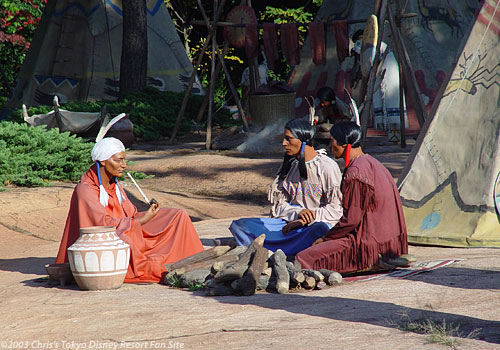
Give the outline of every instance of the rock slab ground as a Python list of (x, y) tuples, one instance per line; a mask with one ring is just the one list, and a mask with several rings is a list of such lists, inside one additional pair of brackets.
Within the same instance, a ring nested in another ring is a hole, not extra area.
[[(157, 284), (132, 285), (127, 283), (117, 290), (89, 292), (80, 291), (77, 287), (48, 287), (44, 264), (54, 263), (74, 184), (56, 183), (46, 188), (9, 188), (0, 194), (0, 349), (334, 349), (445, 349), (446, 345), (428, 341), (430, 336), (407, 330), (406, 322), (432, 321), (459, 328), (451, 347), (459, 349), (500, 349), (500, 250), (485, 248), (467, 249), (411, 246), (409, 251), (421, 261), (444, 259), (464, 259), (452, 265), (405, 279), (379, 279), (363, 282), (353, 282), (322, 290), (287, 294), (259, 293), (249, 297), (206, 297), (203, 292), (176, 289)], [(227, 228), (233, 218), (267, 215), (266, 190), (282, 160), (281, 154), (271, 153), (266, 155), (203, 151), (198, 143), (173, 148), (158, 146), (144, 147), (129, 151), (130, 169), (156, 174), (154, 178), (142, 180), (139, 184), (149, 197), (155, 197), (163, 206), (180, 207), (188, 211), (204, 244), (210, 246), (213, 238), (230, 236)], [(371, 148), (373, 155), (386, 164), (396, 178), (410, 150), (374, 144)], [(139, 208), (145, 208), (138, 191), (130, 184), (126, 183), (126, 191)]]

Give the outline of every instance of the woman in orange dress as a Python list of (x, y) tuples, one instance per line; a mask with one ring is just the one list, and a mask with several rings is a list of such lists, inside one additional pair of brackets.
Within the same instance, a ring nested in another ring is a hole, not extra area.
[(72, 196), (68, 215), (56, 262), (57, 263), (68, 262), (67, 250), (80, 236), (79, 229), (83, 227), (98, 226), (115, 226), (117, 235), (130, 246), (131, 256), (125, 282), (159, 282), (166, 271), (165, 264), (171, 263), (202, 251), (203, 247), (188, 214), (182, 209), (161, 208), (159, 203), (152, 204), (146, 212), (139, 212), (130, 201), (116, 179), (122, 177), (126, 166), (124, 146), (120, 140), (113, 138), (105, 138), (96, 143), (92, 151), (92, 159), (95, 163), (87, 172), (83, 174), (80, 181), (75, 188)]

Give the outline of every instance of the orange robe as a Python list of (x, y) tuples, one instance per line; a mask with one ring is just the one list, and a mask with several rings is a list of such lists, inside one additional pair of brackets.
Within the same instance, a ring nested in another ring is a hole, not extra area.
[(131, 255), (125, 282), (159, 282), (166, 269), (163, 264), (172, 263), (199, 252), (203, 250), (203, 246), (187, 213), (181, 209), (160, 209), (159, 213), (145, 225), (140, 225), (139, 218), (145, 213), (139, 213), (134, 205), (130, 201), (124, 192), (125, 199), (120, 205), (115, 192), (115, 183), (111, 184), (107, 190), (109, 196), (108, 207), (103, 207), (99, 200), (99, 187), (95, 164), (87, 172), (83, 174), (72, 195), (69, 212), (56, 261), (56, 263), (68, 262), (67, 250), (80, 236), (79, 229), (83, 227), (98, 226), (114, 226), (119, 237), (125, 242), (130, 245)]

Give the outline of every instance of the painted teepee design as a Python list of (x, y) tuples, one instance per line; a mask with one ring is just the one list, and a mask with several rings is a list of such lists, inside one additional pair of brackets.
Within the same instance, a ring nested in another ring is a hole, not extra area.
[[(32, 42), (29, 52), (19, 74), (13, 96), (9, 102), (10, 106), (19, 106), (23, 103), (29, 106), (41, 104), (51, 105), (53, 97), (57, 95), (61, 103), (71, 101), (112, 100), (118, 96), (122, 34), (122, 19), (121, 0), (49, 0)], [(180, 91), (184, 90), (193, 68), (166, 8), (163, 0), (147, 1), (148, 51), (148, 83), (161, 90)], [(195, 90), (200, 88), (199, 84)]]
[(455, 68), (441, 89), (441, 97), (423, 128), (410, 156), (407, 164), (398, 182), (405, 211), (409, 240), (416, 243), (455, 246), (483, 246), (500, 247), (500, 226), (498, 212), (500, 201), (500, 161), (499, 157), (500, 107), (500, 0), (485, 0), (469, 32), (465, 34), (463, 43), (458, 55)]

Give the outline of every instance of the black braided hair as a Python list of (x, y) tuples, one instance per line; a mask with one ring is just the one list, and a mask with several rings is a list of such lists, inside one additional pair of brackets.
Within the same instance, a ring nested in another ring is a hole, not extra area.
[(358, 40), (362, 39), (363, 37), (364, 30), (362, 29), (358, 30), (352, 35), (352, 41), (355, 42)]
[(362, 140), (362, 133), (360, 127), (356, 123), (349, 121), (344, 121), (346, 122), (341, 122), (334, 124), (330, 130), (331, 135), (337, 142), (340, 146), (350, 144), (352, 148), (360, 147)]
[[(285, 125), (285, 129), (289, 130), (294, 137), (298, 139), (303, 143), (301, 148), (301, 152), (299, 162), (299, 172), (302, 179), (307, 179), (307, 169), (305, 163), (304, 150), (306, 145), (312, 146), (313, 140), (315, 133), (315, 128), (307, 121), (303, 119), (292, 119)], [(279, 171), (279, 180), (281, 181), (285, 179), (290, 169), (295, 158), (294, 156), (291, 156), (285, 153), (284, 159), (281, 167)]]
[(334, 91), (332, 88), (325, 86), (323, 86), (318, 90), (316, 94), (317, 98), (321, 101), (335, 102), (336, 96)]

